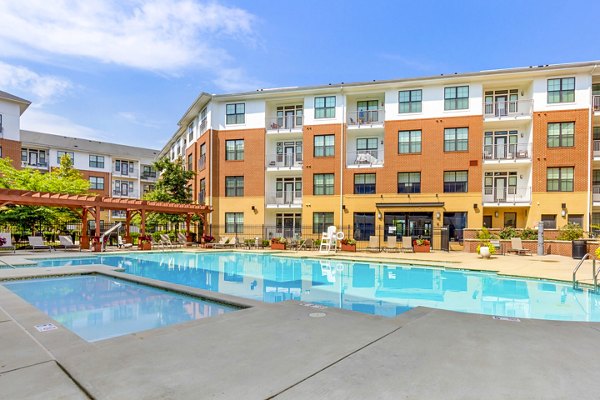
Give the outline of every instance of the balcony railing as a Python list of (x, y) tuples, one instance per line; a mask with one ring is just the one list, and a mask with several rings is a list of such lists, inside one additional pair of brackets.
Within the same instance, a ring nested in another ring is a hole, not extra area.
[(593, 140), (593, 156), (596, 157), (600, 157), (600, 140)]
[(600, 95), (594, 95), (592, 100), (593, 106), (593, 110), (596, 112), (600, 111)]
[(142, 180), (151, 181), (156, 181), (158, 177), (158, 176), (157, 172), (142, 172), (141, 177)]
[(199, 135), (201, 135), (207, 128), (207, 120), (206, 118), (202, 120), (199, 127)]
[(286, 205), (290, 206), (293, 205), (301, 206), (302, 202), (302, 191), (278, 191), (267, 193), (266, 197), (266, 201), (267, 205), (275, 205), (279, 206)]
[(508, 204), (527, 203), (531, 203), (531, 187), (507, 186), (502, 187), (484, 187), (483, 198), (484, 203)]
[(267, 119), (267, 130), (282, 132), (288, 132), (294, 129), (301, 129), (303, 125), (303, 115), (295, 114), (290, 114), (288, 115), (271, 117)]
[(130, 177), (134, 178), (138, 176), (139, 171), (136, 167), (132, 170), (128, 168), (122, 169), (124, 168), (120, 168), (118, 171), (113, 165), (113, 169), (112, 174), (118, 176), (126, 177)]
[(384, 108), (379, 108), (374, 110), (367, 110), (363, 111), (359, 110), (349, 110), (347, 114), (347, 125), (353, 127), (379, 125), (384, 123)]
[(200, 171), (205, 169), (206, 167), (206, 154), (203, 154), (199, 157), (198, 162), (198, 170)]
[(302, 154), (268, 154), (266, 158), (267, 166), (269, 168), (301, 168), (303, 164)]
[(533, 100), (515, 100), (511, 101), (507, 100), (505, 101), (497, 101), (489, 103), (484, 103), (484, 118), (491, 118), (514, 117), (523, 116), (531, 116), (533, 107)]
[(138, 192), (136, 190), (132, 191), (122, 192), (119, 190), (113, 190), (112, 195), (112, 197), (129, 198), (139, 198)]
[(516, 160), (531, 159), (531, 146), (526, 143), (522, 144), (508, 144), (484, 145), (483, 156), (484, 161), (491, 160)]
[(351, 152), (347, 152), (347, 165), (358, 166), (363, 166), (367, 167), (372, 166), (379, 166), (383, 165), (384, 160), (383, 155), (383, 149), (376, 149), (372, 150), (362, 150)]
[(593, 185), (592, 191), (593, 197), (593, 202), (600, 202), (600, 185)]
[(22, 161), (21, 166), (22, 164), (22, 168), (30, 167), (37, 168), (48, 169), (48, 162), (42, 161), (34, 162)]

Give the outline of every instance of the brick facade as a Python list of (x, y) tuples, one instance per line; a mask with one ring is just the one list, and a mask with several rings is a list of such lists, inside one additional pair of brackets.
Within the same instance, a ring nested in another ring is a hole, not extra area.
[(1, 153), (2, 158), (10, 158), (14, 167), (20, 170), (21, 166), (21, 142), (5, 139), (0, 139), (0, 146), (2, 150), (2, 155)]

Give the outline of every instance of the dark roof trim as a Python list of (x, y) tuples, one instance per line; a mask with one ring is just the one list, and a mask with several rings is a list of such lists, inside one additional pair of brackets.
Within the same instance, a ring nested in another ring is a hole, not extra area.
[(415, 203), (409, 202), (407, 203), (376, 203), (376, 207), (379, 208), (388, 208), (409, 207), (444, 207), (445, 203), (443, 202), (419, 202)]

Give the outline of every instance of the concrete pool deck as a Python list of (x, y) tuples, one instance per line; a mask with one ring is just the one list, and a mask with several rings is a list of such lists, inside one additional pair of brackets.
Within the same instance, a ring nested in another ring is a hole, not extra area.
[[(110, 399), (183, 399), (190, 398), (243, 399), (369, 399), (466, 399), (532, 399), (597, 399), (600, 386), (596, 372), (600, 370), (600, 323), (499, 319), (484, 315), (464, 314), (418, 307), (395, 318), (384, 318), (292, 301), (272, 305), (128, 275), (127, 279), (236, 304), (248, 308), (220, 316), (92, 343), (86, 342), (62, 326), (47, 332), (39, 332), (33, 327), (51, 319), (0, 285), (0, 396), (12, 399), (83, 398)], [(453, 261), (449, 267), (458, 268), (481, 264), (493, 270), (524, 273), (533, 270), (568, 280), (577, 261), (559, 256), (532, 257), (504, 256), (483, 262), (469, 253), (431, 253), (426, 261)], [(89, 267), (4, 269), (0, 270), (0, 279), (96, 272), (123, 278), (123, 274), (101, 266)], [(393, 254), (390, 259), (423, 261), (423, 255)], [(370, 257), (382, 262), (381, 254), (347, 253), (340, 257)], [(285, 253), (291, 256), (317, 256), (317, 252)]]

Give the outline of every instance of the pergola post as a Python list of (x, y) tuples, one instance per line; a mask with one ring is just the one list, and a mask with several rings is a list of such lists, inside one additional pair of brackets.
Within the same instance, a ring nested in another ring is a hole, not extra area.
[(96, 245), (96, 243), (100, 243), (101, 229), (100, 228), (100, 207), (95, 205), (94, 209), (95, 225), (94, 242), (94, 246), (93, 251), (101, 251), (102, 246), (100, 245), (101, 246)]
[(145, 232), (146, 228), (146, 213), (145, 209), (141, 209), (140, 214), (141, 215), (141, 219), (140, 234), (143, 236), (147, 233)]
[(80, 238), (80, 247), (85, 249), (89, 249), (89, 239), (87, 229), (87, 216), (88, 212), (87, 208), (84, 207), (82, 210), (82, 217), (81, 222), (82, 224)]
[(128, 243), (132, 243), (132, 241), (130, 233), (131, 215), (131, 211), (130, 210), (126, 210), (126, 214), (125, 231), (125, 242)]
[(192, 215), (191, 214), (187, 214), (186, 217), (186, 240), (189, 242), (193, 241), (192, 240), (190, 231), (190, 227)]

